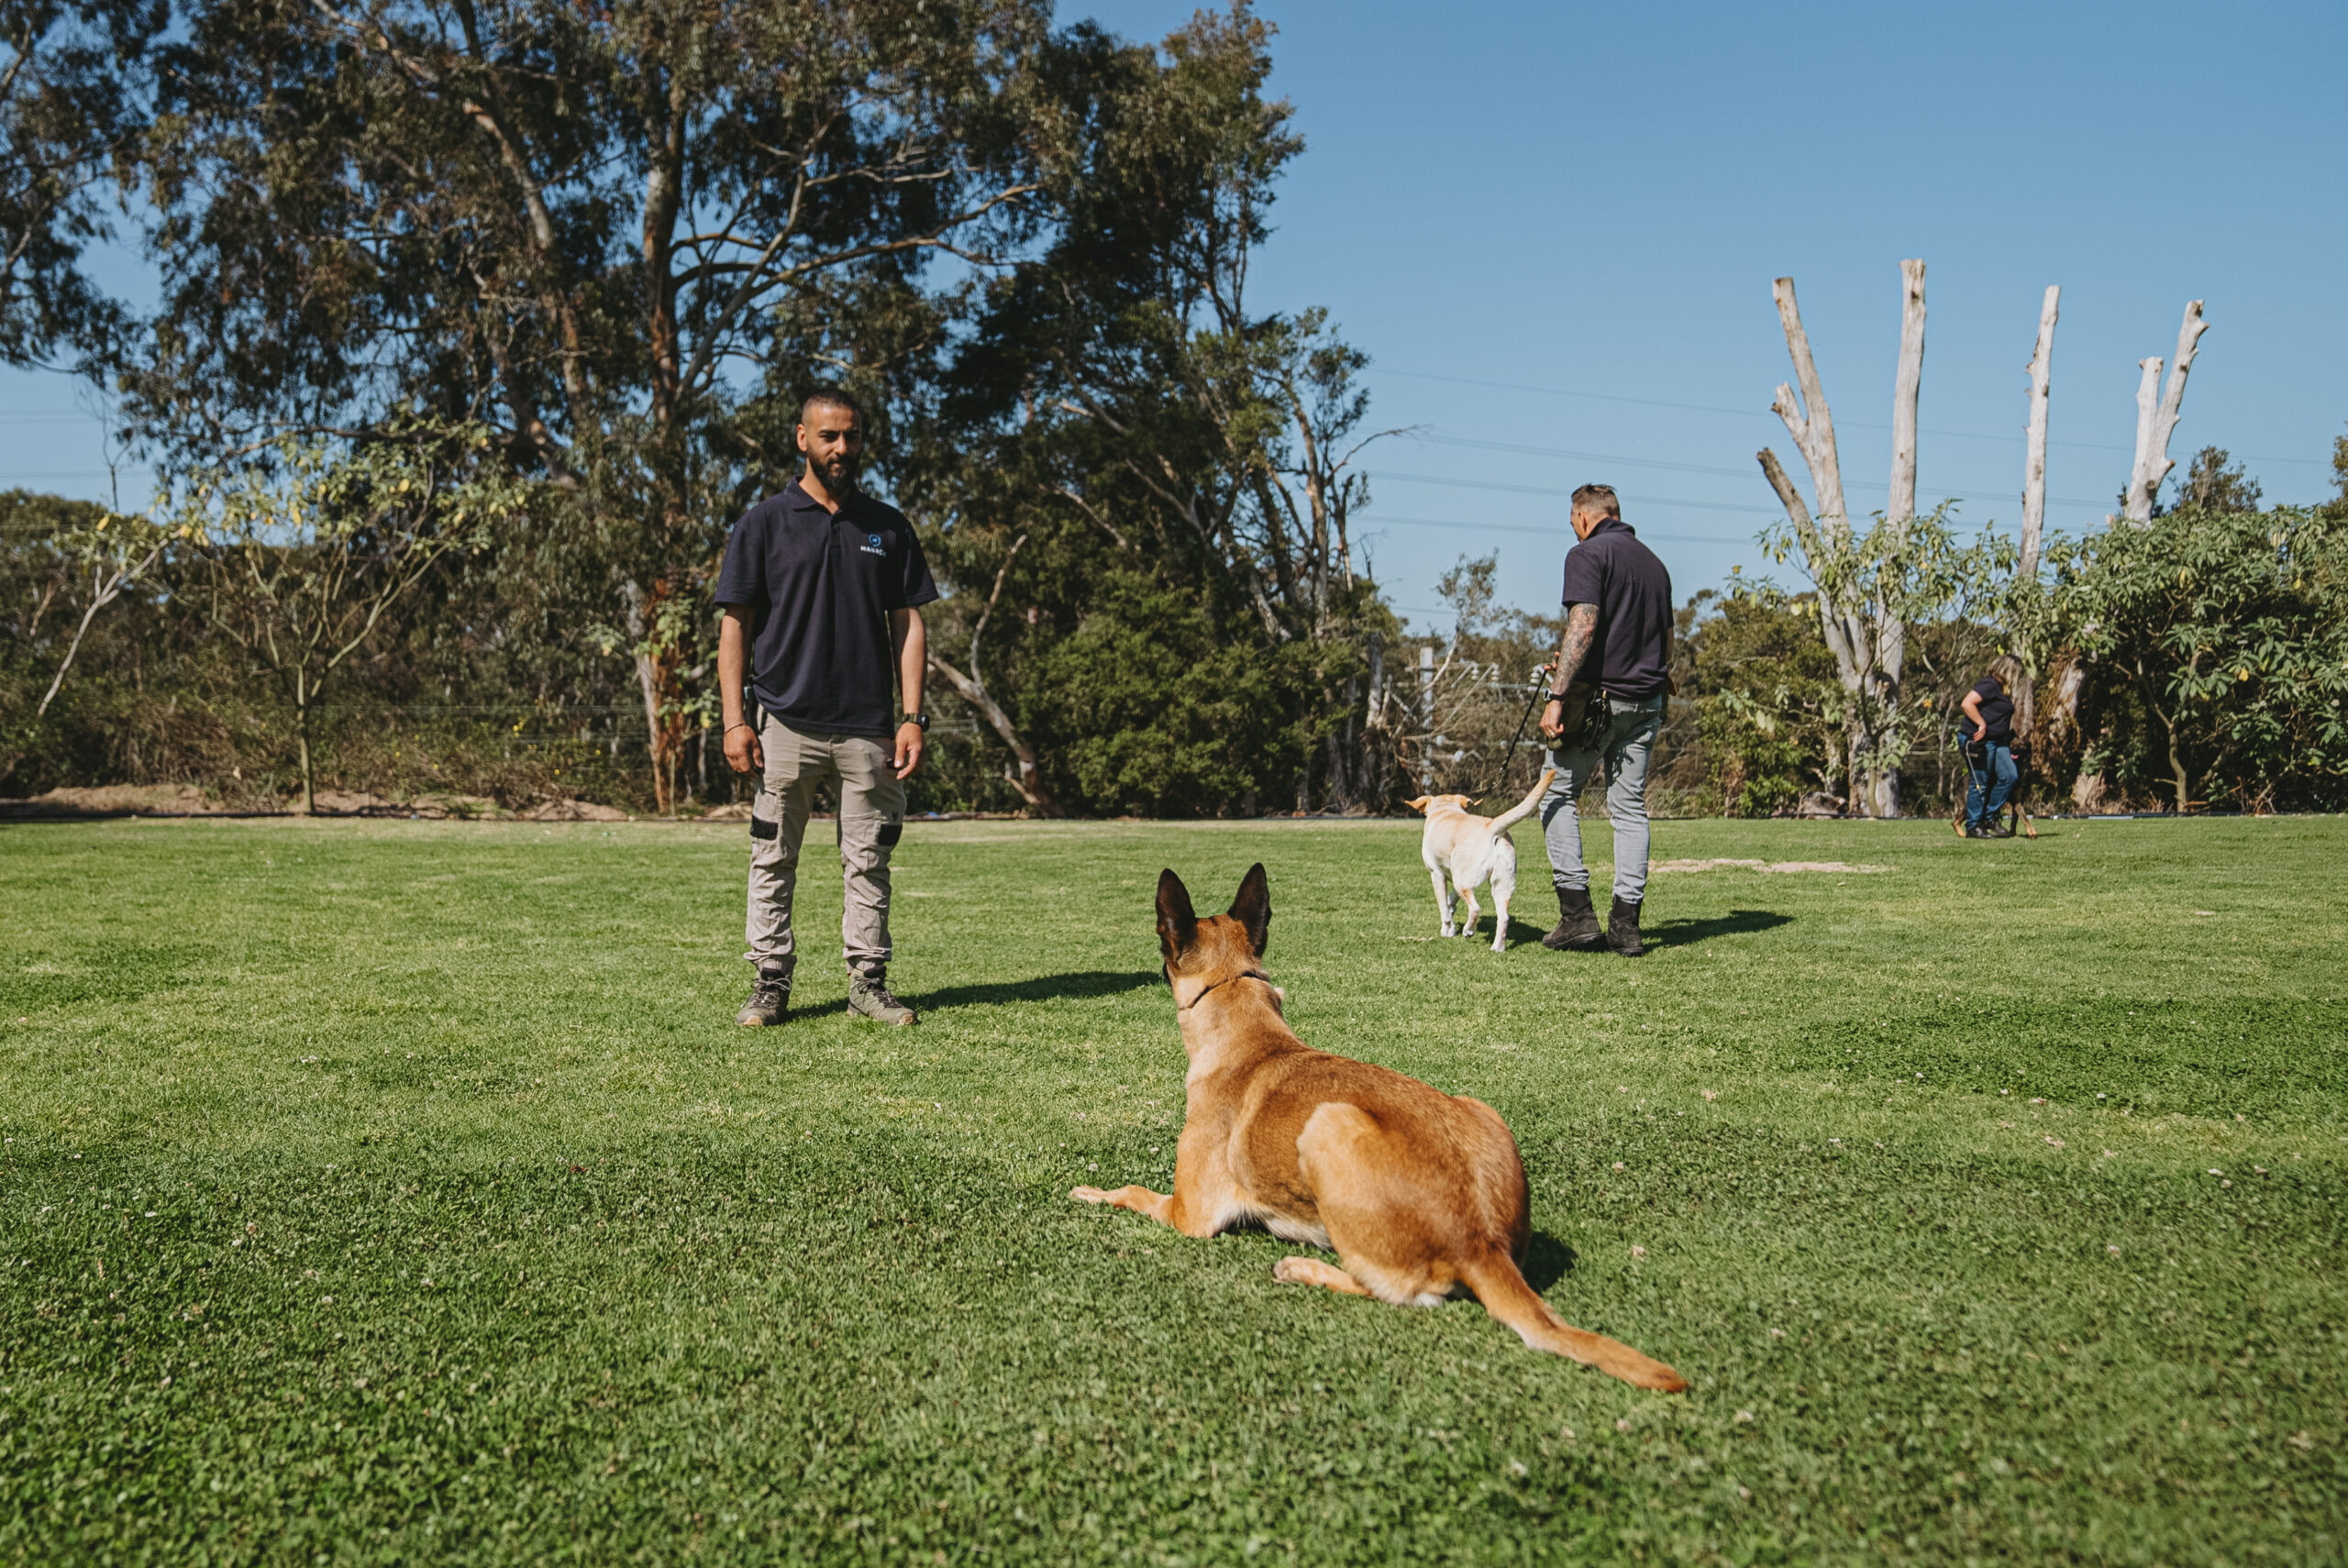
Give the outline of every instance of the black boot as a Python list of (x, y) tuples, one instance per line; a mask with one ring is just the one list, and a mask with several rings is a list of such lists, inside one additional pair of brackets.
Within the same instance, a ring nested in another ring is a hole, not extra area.
[(1552, 950), (1597, 951), (1603, 945), (1604, 939), (1594, 911), (1589, 890), (1585, 889), (1556, 889), (1562, 918), (1556, 927), (1543, 938), (1543, 945)]
[(1639, 901), (1627, 901), (1618, 896), (1612, 901), (1605, 940), (1606, 945), (1618, 955), (1625, 956), (1639, 956), (1644, 950), (1639, 923), (1642, 905)]

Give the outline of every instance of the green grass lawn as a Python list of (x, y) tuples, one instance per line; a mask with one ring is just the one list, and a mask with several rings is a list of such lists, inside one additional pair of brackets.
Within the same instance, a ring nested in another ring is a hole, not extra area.
[[(2348, 1099), (2348, 822), (2304, 820), (2051, 823), (2039, 843), (1962, 844), (1943, 824), (1663, 823), (1656, 856), (1855, 862), (1877, 872), (1664, 871), (1650, 891), (1647, 957), (1547, 954), (1533, 940), (1555, 913), (1537, 877), (1509, 953), (1438, 939), (1413, 825), (915, 824), (899, 854), (895, 984), (925, 1021), (892, 1032), (844, 1016), (835, 874), (803, 890), (800, 1014), (782, 1031), (739, 1031), (742, 827), (114, 823), (0, 828), (0, 1562), (1521, 1562), (2337, 1563), (2348, 1536), (2348, 1280), (2342, 1252)], [(1513, 1125), (1534, 1185), (1534, 1281), (1563, 1316), (1670, 1362), (1693, 1388), (1657, 1397), (1525, 1350), (1470, 1301), (1418, 1312), (1273, 1283), (1286, 1244), (1258, 1233), (1199, 1242), (1065, 1198), (1074, 1183), (1168, 1182), (1185, 1066), (1151, 931), (1161, 865), (1218, 909), (1258, 857), (1272, 876), (1271, 968), (1304, 1039), (1490, 1101)]]

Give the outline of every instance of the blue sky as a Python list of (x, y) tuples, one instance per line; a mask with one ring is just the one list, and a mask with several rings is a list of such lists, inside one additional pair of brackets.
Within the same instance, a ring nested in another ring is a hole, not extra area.
[[(1763, 565), (1752, 537), (1775, 513), (1753, 453), (1767, 443), (1800, 472), (1768, 401), (1789, 370), (1769, 295), (1774, 276), (1794, 276), (1836, 419), (1854, 505), (1883, 503), (1902, 257), (1929, 262), (1921, 476), (1926, 501), (1959, 496), (1963, 525), (2018, 520), (2027, 364), (2044, 285), (2065, 288), (2053, 377), (2049, 526), (2075, 533), (2099, 525), (2127, 474), (2140, 358), (2171, 354), (2185, 301), (2203, 298), (2209, 318), (2172, 456), (2214, 442), (2242, 457), (2273, 501), (2327, 496), (2331, 438), (2348, 429), (2348, 239), (2339, 192), (2348, 127), (2338, 110), (2348, 6), (1479, 6), (1434, 7), (1375, 0), (1265, 0), (1277, 26), (1275, 89), (1293, 101), (1309, 149), (1289, 173), (1251, 285), (1260, 309), (1324, 305), (1373, 360), (1374, 421), (1419, 432), (1377, 447), (1366, 542), (1378, 573), (1415, 625), (1442, 625), (1432, 584), (1459, 555), (1498, 551), (1504, 597), (1532, 607), (1556, 602), (1567, 490), (1590, 478), (1611, 481), (1685, 593)], [(0, 482), (102, 496), (97, 439), (60, 379), (0, 374)], [(1103, 0), (1068, 7), (1135, 38), (1163, 35), (1192, 8), (1173, 0)]]

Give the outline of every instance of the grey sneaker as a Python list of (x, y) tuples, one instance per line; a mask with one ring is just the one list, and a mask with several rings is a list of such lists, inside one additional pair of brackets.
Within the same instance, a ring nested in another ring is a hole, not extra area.
[(748, 999), (737, 1015), (737, 1023), (741, 1026), (775, 1026), (786, 1021), (791, 986), (790, 978), (782, 975), (761, 972), (757, 977)]
[(850, 1011), (880, 1022), (895, 1025), (910, 1025), (918, 1021), (915, 1012), (898, 999), (887, 988), (884, 974), (868, 974), (851, 971), (847, 1005)]

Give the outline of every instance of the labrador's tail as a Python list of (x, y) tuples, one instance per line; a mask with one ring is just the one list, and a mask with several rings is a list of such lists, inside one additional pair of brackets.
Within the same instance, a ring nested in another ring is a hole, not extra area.
[(1497, 835), (1533, 814), (1538, 806), (1556, 771), (1556, 767), (1546, 767), (1528, 794), (1515, 807), (1493, 820), (1492, 833)]

